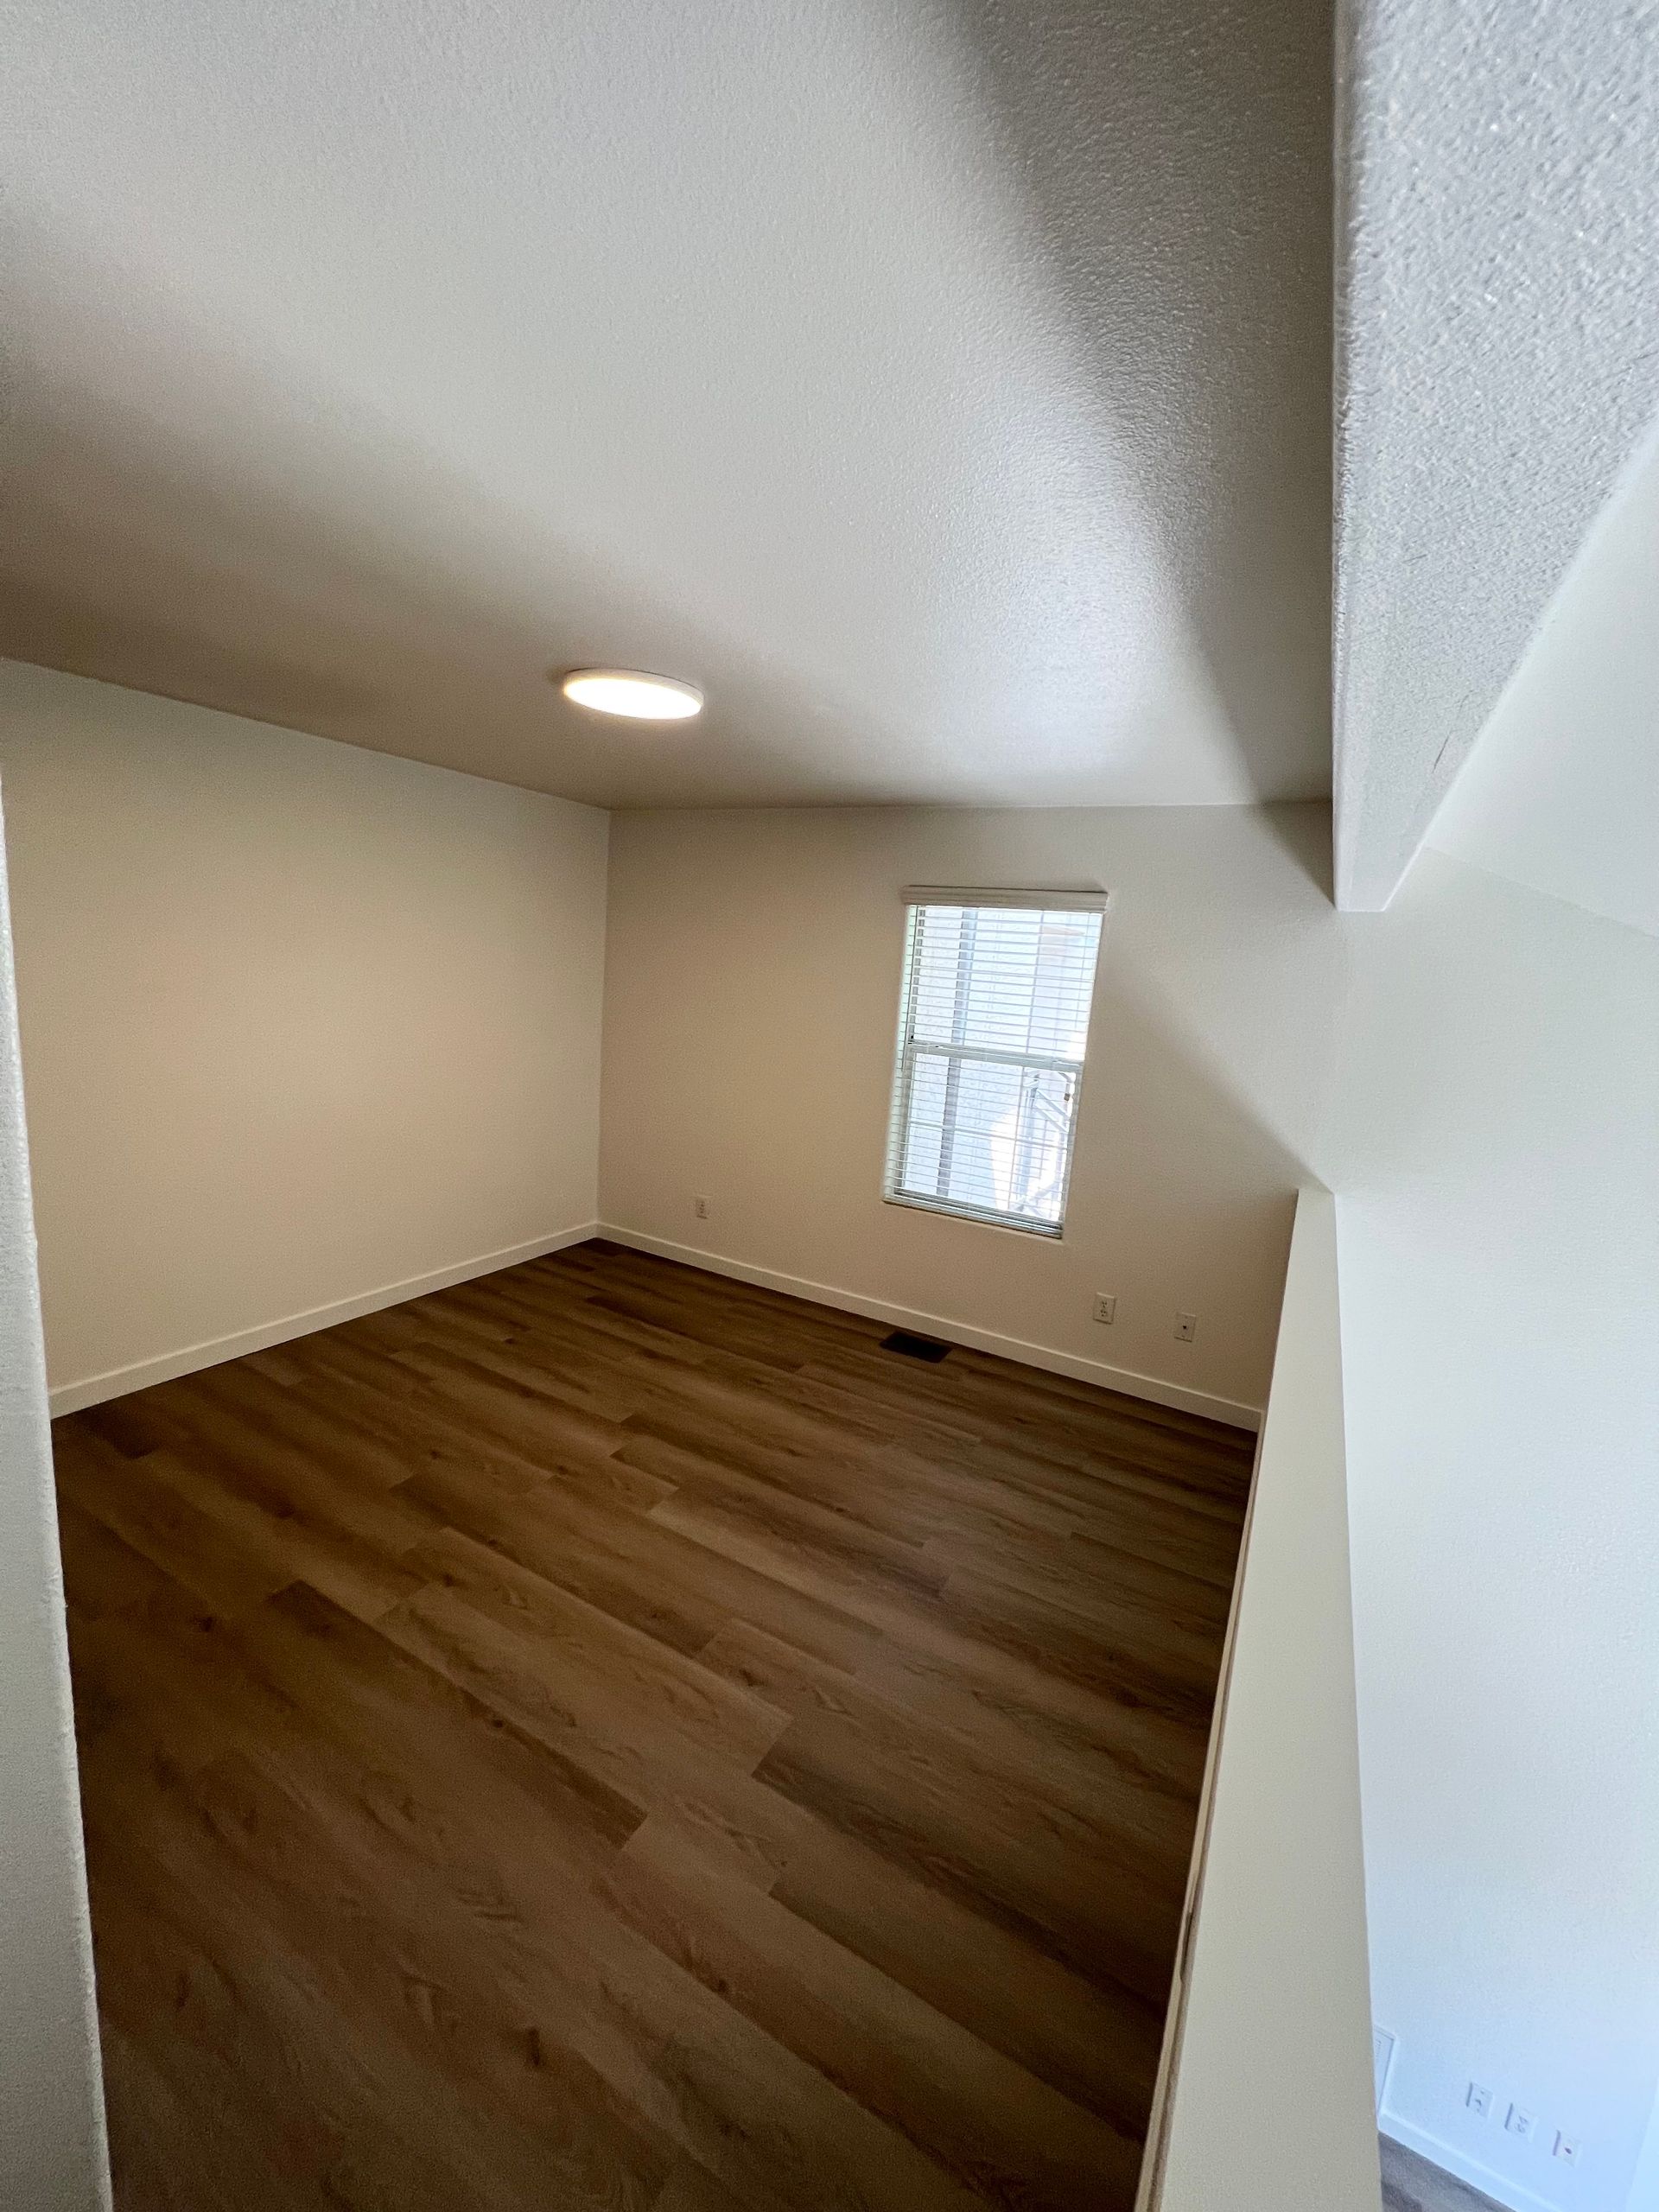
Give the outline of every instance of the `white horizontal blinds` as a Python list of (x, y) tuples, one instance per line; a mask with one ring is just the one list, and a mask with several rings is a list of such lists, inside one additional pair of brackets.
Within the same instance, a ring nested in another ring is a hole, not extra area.
[(888, 1182), (889, 1195), (1052, 1232), (1061, 1225), (1101, 924), (1098, 906), (985, 904), (949, 893), (947, 902), (912, 905)]

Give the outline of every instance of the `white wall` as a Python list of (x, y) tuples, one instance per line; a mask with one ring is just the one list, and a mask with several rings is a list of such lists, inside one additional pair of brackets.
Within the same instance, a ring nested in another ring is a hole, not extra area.
[(1659, 2095), (1656, 2098), (1642, 2149), (1637, 2158), (1635, 2176), (1628, 2200), (1629, 2212), (1648, 2212), (1648, 2209), (1659, 2203)]
[(1633, 926), (1659, 931), (1659, 434), (1656, 429), (1591, 533), (1430, 830), (1433, 847)]
[[(1259, 811), (1226, 809), (1033, 811), (858, 810), (620, 814), (613, 822), (601, 1208), (607, 1223), (793, 1277), (1207, 1394), (1222, 1413), (1259, 1408), (1265, 1395), (1295, 1188), (1326, 1079), (1342, 929), (1316, 879), (1329, 816), (1319, 806)], [(1093, 881), (1109, 892), (1065, 1235), (1059, 1243), (883, 1204), (881, 1188), (902, 954), (902, 889), (910, 883), (1058, 887)], [(1092, 1322), (1094, 1292), (1117, 1294), (1116, 1326)], [(1174, 1342), (1177, 1310), (1199, 1315), (1196, 1343)], [(707, 1223), (693, 1218), (694, 1193), (710, 1199)]]
[(71, 677), (0, 663), (0, 772), (8, 815), (21, 1014), (49, 1368), (57, 1404), (137, 1384), (203, 1345), (233, 1351), (303, 1316), (481, 1264), (594, 1217), (607, 831), (604, 814), (569, 803)]
[(1210, 1773), (1196, 1909), (1172, 2034), (1173, 2082), (1143, 2196), (1162, 2212), (1376, 2212), (1380, 2183), (1372, 2108), (1370, 2028), (1345, 1485), (1336, 1201), (1312, 1187), (1299, 1198), (1269, 1398), (1235, 1602)]
[[(1387, 916), (1356, 921), (1343, 1096), (1331, 1152), (1341, 1162), (1342, 1281), (1362, 1747), (1376, 2018), (1400, 2036), (1387, 2125), (1510, 2204), (1622, 2212), (1659, 2076), (1659, 942), (1431, 851), (1422, 855)], [(1582, 2136), (1583, 2164), (1571, 2171), (1549, 2155), (1557, 2127)], [(1537, 2117), (1537, 2135), (1522, 2144), (1502, 2126), (1510, 2100)], [(1471, 2078), (1494, 2089), (1494, 2118), (1477, 2120), (1462, 2101)]]
[[(1446, 1664), (1463, 1637), (1483, 1669), (1471, 1709), (1436, 1720), (1435, 1741), (1451, 1733), (1453, 1782), (1390, 1796), (1377, 1816), (1393, 1827), (1382, 1866), (1411, 1980), (1404, 1997), (1424, 2024), (1397, 2079), (1398, 2126), (1427, 2131), (1497, 2196), (1618, 2208), (1632, 2140), (1659, 2070), (1659, 1779), (1646, 1705), (1659, 1678), (1659, 1607), (1651, 1572), (1659, 1473), (1658, 1231), (1659, 760), (1654, 702), (1659, 685), (1659, 434), (1654, 435), (1590, 534), (1429, 834), (1435, 849), (1553, 897), (1534, 899), (1489, 884), (1454, 971), (1426, 973), (1418, 993), (1419, 1060), (1457, 1110), (1426, 1108), (1391, 1075), (1375, 1093), (1373, 1119), (1402, 1118), (1411, 1146), (1438, 1159), (1433, 1180), (1402, 1189), (1392, 1173), (1379, 1183), (1368, 1236), (1349, 1254), (1369, 1321), (1368, 1356), (1408, 1367), (1412, 1400), (1451, 1398), (1450, 1451), (1466, 1452), (1478, 1424), (1504, 1455), (1478, 1468), (1455, 1523), (1441, 1503), (1410, 1528), (1379, 1483), (1367, 1509), (1378, 1546), (1366, 1729), (1378, 1769), (1415, 1772), (1414, 1718), (1395, 1682), (1400, 1637), (1381, 1590), (1385, 1573), (1414, 1590), (1408, 1618), (1475, 1577), (1459, 1627), (1433, 1639)], [(1500, 2029), (1492, 2067), (1514, 2074), (1522, 2101), (1554, 2097), (1585, 2137), (1576, 2173), (1467, 2113), (1459, 2060), (1478, 2020), (1465, 1993), (1475, 1977), (1489, 1983)], [(1402, 960), (1455, 875), (1426, 867), (1389, 958)], [(1404, 1241), (1433, 1262), (1433, 1296), (1393, 1313)], [(1659, 2107), (1627, 2196), (1633, 2212), (1659, 2208)], [(1359, 1375), (1377, 1404), (1376, 1449), (1397, 1445), (1405, 1413), (1384, 1376)], [(1511, 1886), (1484, 1897), (1469, 1862), (1513, 1829), (1503, 1859)], [(1397, 990), (1370, 1001), (1373, 1045), (1400, 1028)], [(1417, 1865), (1438, 1891), (1426, 1919), (1415, 1915), (1408, 1879)]]
[(92, 2212), (108, 2199), (76, 1770), (14, 1004), (3, 854), (0, 851), (0, 2203), (29, 2212)]

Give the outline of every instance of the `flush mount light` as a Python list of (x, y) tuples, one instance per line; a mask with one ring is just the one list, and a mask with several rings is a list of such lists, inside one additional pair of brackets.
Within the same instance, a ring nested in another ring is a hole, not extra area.
[(646, 721), (677, 721), (696, 716), (702, 709), (702, 696), (696, 688), (677, 680), (640, 671), (614, 669), (577, 669), (561, 677), (559, 685), (565, 696), (588, 709), (612, 715)]

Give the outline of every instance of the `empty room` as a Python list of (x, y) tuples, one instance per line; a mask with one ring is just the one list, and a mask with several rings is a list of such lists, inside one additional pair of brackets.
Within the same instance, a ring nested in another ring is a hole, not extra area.
[(11, 19), (0, 97), (6, 353), (0, 463), (0, 2205), (31, 2212), (1581, 2212), (1659, 2206), (1659, 1769), (1651, 1728), (1659, 1535), (1659, 21), (1622, 3), (1591, 40), (1564, 4), (1468, 12), (1410, 0), (697, 4), (89, 0)]

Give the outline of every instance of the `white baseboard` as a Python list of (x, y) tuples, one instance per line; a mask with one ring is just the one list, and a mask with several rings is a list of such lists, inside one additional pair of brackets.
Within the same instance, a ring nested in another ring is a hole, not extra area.
[(951, 1341), (1043, 1370), (1252, 1431), (1260, 1427), (1260, 1409), (1224, 1397), (905, 1306), (762, 1268), (612, 1224), (588, 1223), (238, 1332), (58, 1386), (48, 1393), (54, 1418), (361, 1316), (602, 1235), (629, 1247), (802, 1299)]
[(1515, 2212), (1560, 2212), (1560, 2205), (1484, 2166), (1475, 2159), (1388, 2109), (1378, 2119), (1381, 2132), (1452, 2176)]
[(582, 1242), (599, 1233), (597, 1224), (588, 1222), (316, 1308), (54, 1388), (49, 1391), (50, 1412), (54, 1418), (261, 1350)]
[(1230, 1399), (976, 1327), (968, 1324), (754, 1265), (607, 1222), (593, 1233), (628, 1247), (792, 1296), (976, 1349), (1022, 1363), (1251, 1431), (1261, 1427), (1261, 1409)]

